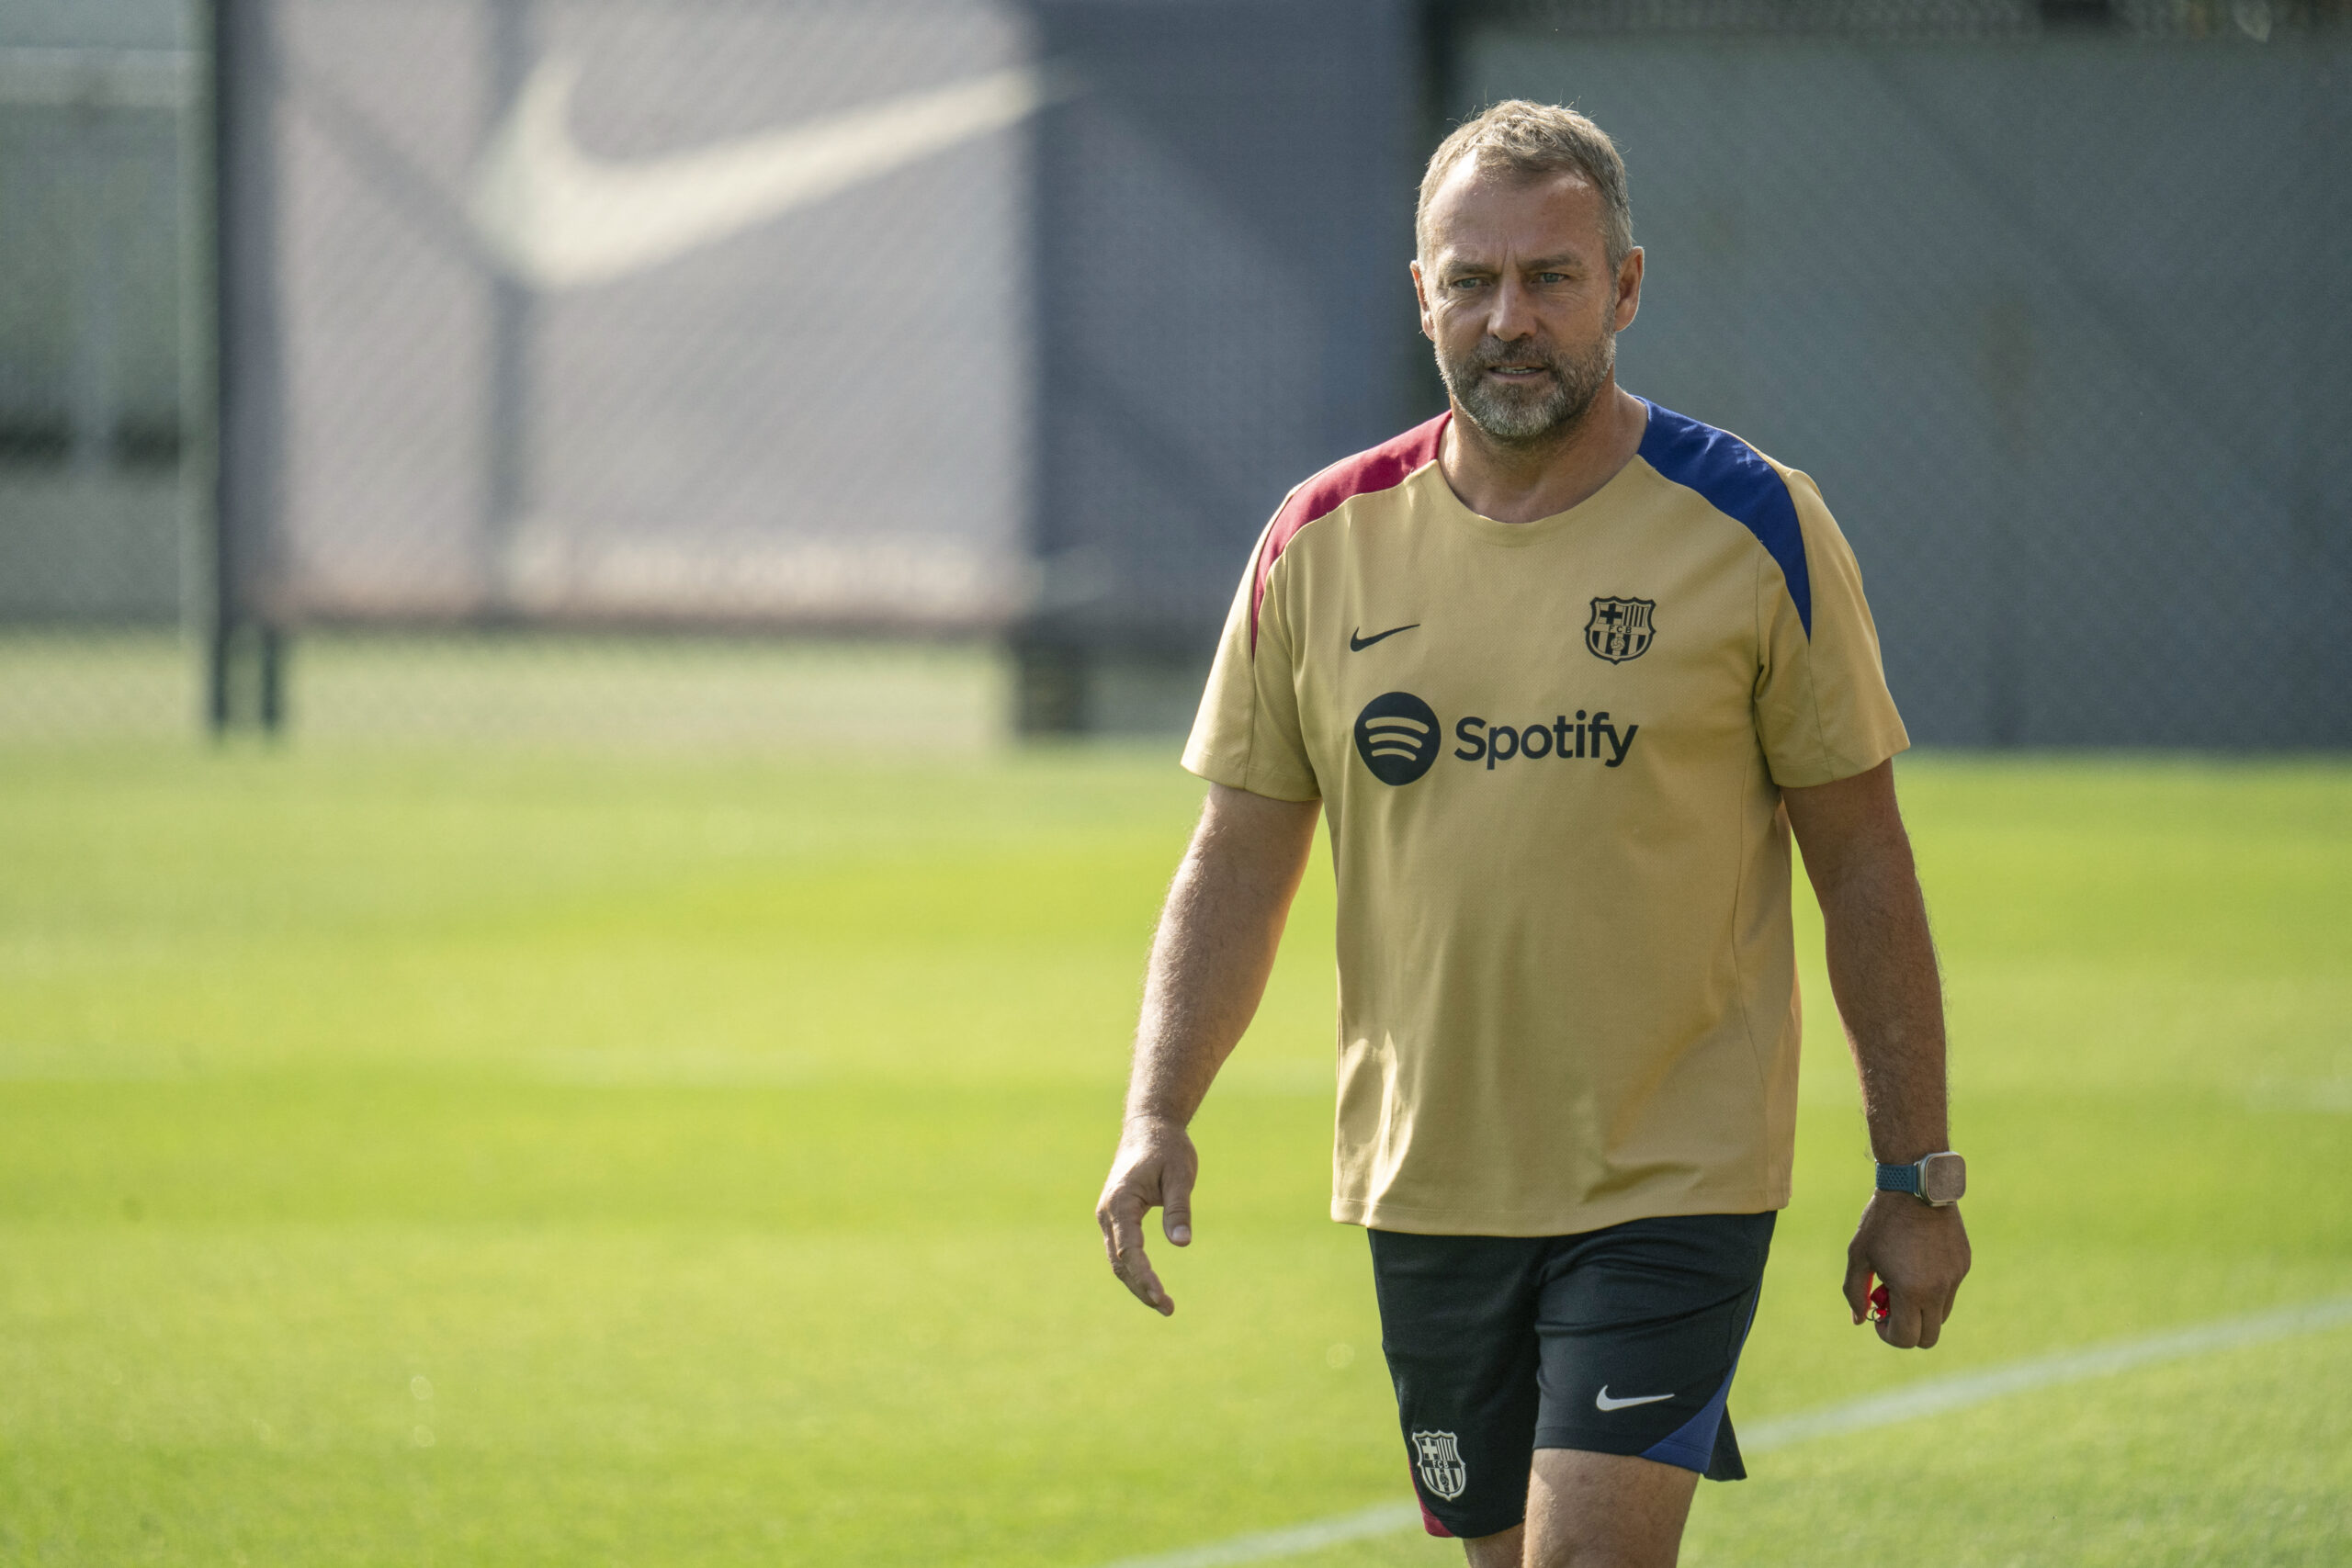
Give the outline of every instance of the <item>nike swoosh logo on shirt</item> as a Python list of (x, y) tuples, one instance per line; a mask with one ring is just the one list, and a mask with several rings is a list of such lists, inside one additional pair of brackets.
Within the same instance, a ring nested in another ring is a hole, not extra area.
[(1596, 1396), (1596, 1407), (1605, 1413), (1631, 1407), (1666, 1401), (1675, 1396), (1670, 1393), (1653, 1395), (1612, 1399), (1608, 1393), (1604, 1384)]
[(1363, 637), (1352, 632), (1350, 638), (1350, 651), (1361, 651), (1385, 639), (1404, 631), (1417, 628), (1420, 623), (1414, 623), (1378, 633), (1369, 637)]
[(536, 67), (488, 141), (473, 175), (467, 209), (478, 234), (503, 265), (520, 279), (547, 288), (592, 284), (637, 273), (989, 132), (1014, 125), (1070, 90), (1061, 74), (1038, 67), (1012, 68), (937, 89), (907, 94), (792, 126), (677, 153), (618, 163), (582, 152), (570, 133), (567, 110), (582, 68), (574, 59), (548, 58)]

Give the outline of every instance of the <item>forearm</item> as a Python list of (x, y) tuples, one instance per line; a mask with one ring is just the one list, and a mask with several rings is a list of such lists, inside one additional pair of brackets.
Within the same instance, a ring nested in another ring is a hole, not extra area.
[(1220, 1066), (1242, 1037), (1264, 992), (1288, 911), (1304, 869), (1317, 809), (1316, 804), (1275, 801), (1221, 788), (1214, 792), (1173, 882), (1155, 936), (1135, 1047), (1126, 1109), (1127, 1119), (1154, 1118), (1186, 1125), (1197, 1110)]
[[(1906, 1164), (1949, 1147), (1944, 1033), (1939, 976), (1909, 842), (1896, 807), (1891, 761), (1847, 779), (1782, 793), (1824, 917), (1831, 983), (1860, 1074), (1871, 1139), (1879, 1162)], [(1843, 1292), (1856, 1325), (1871, 1316), (1874, 1303), (1885, 1303), (1874, 1325), (1883, 1341), (1901, 1348), (1935, 1345), (1971, 1260), (1967, 1236), (1956, 1207), (1932, 1208), (1907, 1196), (1875, 1191), (1849, 1247)], [(1886, 1280), (1885, 1297), (1871, 1295), (1873, 1276)]]
[(1898, 835), (1893, 843), (1815, 886), (1824, 916), (1831, 985), (1859, 1073), (1865, 1112), (1875, 1158), (1885, 1163), (1908, 1163), (1950, 1146), (1947, 1106), (1946, 1048), (1940, 980), (1922, 897), (1906, 840)]

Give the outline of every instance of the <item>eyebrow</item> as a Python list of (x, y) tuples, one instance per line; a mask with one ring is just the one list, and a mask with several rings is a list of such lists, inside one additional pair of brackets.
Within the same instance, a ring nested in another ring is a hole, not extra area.
[[(1521, 269), (1529, 271), (1555, 270), (1584, 265), (1584, 258), (1571, 253), (1531, 259), (1521, 264)], [(1482, 260), (1462, 259), (1449, 259), (1443, 270), (1450, 273), (1499, 270), (1494, 265)]]

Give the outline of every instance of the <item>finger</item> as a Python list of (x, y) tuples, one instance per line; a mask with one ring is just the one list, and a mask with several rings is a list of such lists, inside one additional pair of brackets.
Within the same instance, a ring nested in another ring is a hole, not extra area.
[(1922, 1342), (1924, 1346), (1932, 1345), (1940, 1335), (1941, 1329), (1949, 1321), (1955, 1308), (1958, 1282), (1954, 1282), (1938, 1293), (1927, 1316), (1927, 1334)]
[(1872, 1273), (1867, 1262), (1860, 1255), (1849, 1252), (1849, 1261), (1843, 1283), (1843, 1293), (1849, 1306), (1853, 1324), (1858, 1325), (1864, 1322)]
[(1124, 1277), (1129, 1288), (1138, 1300), (1164, 1316), (1172, 1315), (1174, 1303), (1139, 1247), (1130, 1260), (1128, 1271)]
[(1876, 1325), (1881, 1337), (1889, 1346), (1900, 1348), (1917, 1348), (1919, 1342), (1921, 1313), (1915, 1292), (1898, 1290), (1893, 1292), (1886, 1315)]
[[(1119, 1230), (1122, 1211), (1133, 1199), (1125, 1190), (1114, 1190), (1106, 1192), (1098, 1206), (1097, 1213), (1098, 1226), (1102, 1234), (1105, 1257), (1115, 1273), (1122, 1271)], [(1133, 1212), (1138, 1214), (1142, 1212), (1138, 1203)]]
[(1112, 1264), (1114, 1270), (1137, 1298), (1164, 1315), (1172, 1314), (1173, 1304), (1150, 1264), (1145, 1248), (1141, 1222), (1144, 1205), (1139, 1196), (1123, 1194), (1111, 1204)]
[(1140, 1223), (1144, 1208), (1140, 1199), (1130, 1193), (1122, 1193), (1109, 1203), (1106, 1232), (1110, 1259), (1114, 1271), (1131, 1283), (1135, 1276), (1136, 1260), (1143, 1257), (1143, 1241)]

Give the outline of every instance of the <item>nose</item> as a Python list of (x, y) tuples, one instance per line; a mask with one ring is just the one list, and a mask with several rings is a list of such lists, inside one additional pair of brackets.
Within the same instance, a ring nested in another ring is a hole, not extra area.
[(1501, 342), (1511, 343), (1532, 335), (1536, 325), (1530, 295), (1520, 278), (1508, 272), (1499, 279), (1491, 296), (1487, 328), (1487, 334)]

